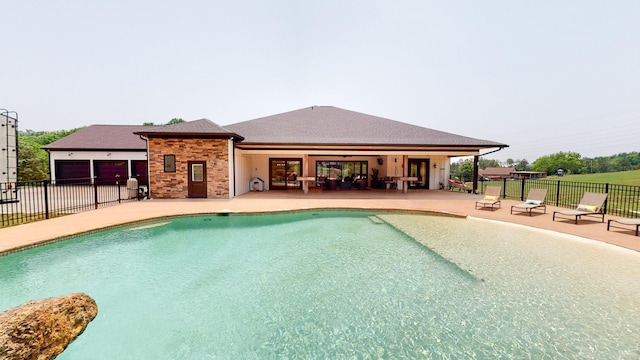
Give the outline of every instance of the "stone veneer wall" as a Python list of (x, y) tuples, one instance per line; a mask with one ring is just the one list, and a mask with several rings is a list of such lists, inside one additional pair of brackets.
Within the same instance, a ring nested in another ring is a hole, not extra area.
[[(149, 138), (148, 142), (149, 150), (149, 157), (148, 161), (150, 174), (149, 181), (151, 198), (174, 199), (181, 199), (188, 198), (188, 161), (206, 161), (207, 193), (207, 198), (229, 198), (229, 158), (228, 147), (229, 139), (195, 138)], [(164, 172), (164, 155), (176, 155), (176, 172)]]

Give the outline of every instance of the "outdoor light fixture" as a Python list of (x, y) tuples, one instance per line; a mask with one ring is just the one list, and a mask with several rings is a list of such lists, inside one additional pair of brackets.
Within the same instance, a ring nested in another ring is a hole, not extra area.
[(437, 164), (435, 163), (434, 162), (433, 168), (436, 169), (437, 168)]

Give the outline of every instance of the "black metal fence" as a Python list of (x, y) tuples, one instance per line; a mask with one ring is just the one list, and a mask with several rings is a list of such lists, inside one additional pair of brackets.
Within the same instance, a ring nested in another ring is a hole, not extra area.
[(129, 182), (131, 188), (127, 188), (127, 181), (115, 181), (111, 184), (99, 184), (91, 178), (72, 179), (57, 183), (46, 180), (38, 181), (20, 182), (16, 184), (0, 183), (0, 227), (4, 227), (56, 217), (118, 204), (126, 201), (139, 200), (143, 192), (133, 183)]
[[(549, 205), (568, 208), (576, 208), (583, 196), (585, 192), (590, 192), (607, 193), (608, 195), (603, 208), (605, 214), (616, 216), (631, 218), (640, 218), (640, 186), (610, 184), (606, 183), (599, 183), (577, 182), (554, 180), (539, 180), (541, 179), (527, 180), (525, 179), (519, 180), (502, 179), (501, 183), (502, 193), (502, 197), (508, 199), (525, 200), (529, 190), (533, 188), (547, 189), (547, 196), (545, 202)], [(497, 185), (497, 182), (483, 182), (481, 192), (489, 185)]]

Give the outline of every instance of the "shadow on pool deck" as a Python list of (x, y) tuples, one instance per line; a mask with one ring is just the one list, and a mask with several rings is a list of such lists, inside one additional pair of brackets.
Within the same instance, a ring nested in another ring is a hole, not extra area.
[(607, 243), (634, 250), (640, 252), (640, 237), (635, 237), (632, 229), (613, 228), (607, 232), (606, 219), (604, 223), (594, 218), (585, 218), (576, 225), (570, 220), (552, 221), (552, 214), (556, 207), (548, 206), (546, 214), (510, 214), (510, 207), (520, 201), (502, 200), (502, 208), (495, 210), (475, 209), (475, 201), (482, 197), (479, 195), (439, 190), (403, 193), (398, 191), (353, 190), (351, 191), (329, 191), (304, 193), (300, 191), (282, 191), (252, 192), (241, 195), (233, 199), (217, 200), (205, 199), (159, 200), (154, 199), (129, 203), (42, 221), (0, 229), (0, 253), (6, 252), (59, 238), (122, 224), (174, 215), (189, 214), (233, 212), (250, 213), (322, 208), (338, 208), (405, 210), (439, 213), (455, 216), (466, 216), (519, 224), (582, 237)]

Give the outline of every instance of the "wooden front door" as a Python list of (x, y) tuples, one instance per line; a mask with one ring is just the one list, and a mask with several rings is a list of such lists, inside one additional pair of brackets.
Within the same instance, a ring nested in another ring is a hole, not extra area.
[(206, 161), (188, 161), (188, 198), (207, 198), (207, 188), (206, 165)]

